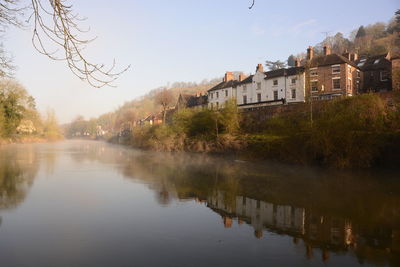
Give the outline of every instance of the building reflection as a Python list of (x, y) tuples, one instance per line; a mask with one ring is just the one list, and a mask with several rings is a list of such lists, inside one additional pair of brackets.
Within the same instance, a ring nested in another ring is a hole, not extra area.
[(226, 197), (223, 191), (218, 191), (207, 198), (206, 206), (221, 215), (223, 222), (225, 228), (231, 228), (234, 223), (240, 225), (245, 223), (252, 226), (254, 230), (254, 237), (260, 238), (269, 233), (285, 234), (293, 237), (293, 242), (297, 244), (301, 240), (305, 246), (305, 256), (309, 259), (314, 258), (314, 250), (319, 249), (323, 261), (325, 262), (329, 260), (331, 252), (339, 253), (342, 252), (348, 252), (356, 255), (360, 262), (362, 263), (367, 259), (371, 262), (379, 264), (385, 264), (390, 255), (400, 253), (400, 233), (399, 229), (395, 230), (390, 227), (379, 225), (368, 226), (353, 224), (351, 220), (343, 217), (320, 214), (304, 208), (288, 205), (282, 205), (258, 200), (242, 196), (237, 196), (234, 203), (226, 203)]
[(357, 258), (360, 263), (366, 262), (379, 265), (400, 265), (400, 184), (398, 180), (380, 182), (379, 177), (362, 174), (349, 174), (306, 171), (271, 165), (264, 167), (201, 155), (141, 152), (103, 144), (94, 143), (94, 145), (81, 147), (83, 153), (70, 153), (77, 161), (92, 160), (113, 164), (126, 178), (144, 183), (154, 191), (155, 198), (160, 205), (167, 206), (176, 201), (194, 201), (209, 208), (221, 216), (219, 223), (229, 231), (233, 231), (236, 227), (251, 226), (255, 238), (267, 238), (270, 233), (290, 236), (296, 246), (303, 247), (305, 257), (309, 259), (318, 257), (325, 262), (330, 261), (332, 253), (349, 254)]

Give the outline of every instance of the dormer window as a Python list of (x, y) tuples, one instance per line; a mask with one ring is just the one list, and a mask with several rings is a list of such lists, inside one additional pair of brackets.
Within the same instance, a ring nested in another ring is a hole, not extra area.
[(332, 68), (332, 74), (339, 74), (340, 72), (340, 65), (333, 65)]

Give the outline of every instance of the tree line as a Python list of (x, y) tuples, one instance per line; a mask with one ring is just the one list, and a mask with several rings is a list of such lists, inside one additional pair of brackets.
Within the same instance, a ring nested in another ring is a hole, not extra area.
[(45, 116), (43, 118), (37, 110), (35, 100), (22, 85), (14, 80), (0, 80), (0, 139), (13, 138), (21, 136), (35, 136), (50, 139), (56, 139), (62, 137), (54, 111), (48, 110)]
[[(384, 22), (377, 22), (366, 26), (362, 25), (352, 31), (346, 38), (343, 33), (339, 32), (331, 36), (327, 36), (324, 40), (314, 45), (314, 52), (315, 56), (319, 56), (323, 54), (323, 46), (327, 44), (331, 47), (331, 53), (342, 54), (346, 52), (356, 53), (360, 56), (372, 56), (384, 54), (390, 51), (398, 53), (400, 45), (400, 39), (399, 35), (400, 31), (400, 9), (395, 12), (395, 16), (386, 23)], [(295, 59), (303, 60), (306, 56), (306, 52), (301, 52), (301, 53), (289, 55), (286, 61), (280, 60), (266, 60), (265, 64), (269, 70), (273, 70), (288, 67), (295, 67)]]

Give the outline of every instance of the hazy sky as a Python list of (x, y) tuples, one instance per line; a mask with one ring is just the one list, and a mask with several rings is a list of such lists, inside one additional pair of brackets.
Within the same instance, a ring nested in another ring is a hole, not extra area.
[(88, 118), (114, 110), (125, 102), (142, 95), (154, 88), (176, 81), (199, 81), (223, 75), (225, 71), (237, 70), (247, 72), (253, 72), (257, 63), (263, 63), (266, 59), (275, 60), (285, 60), (291, 53), (295, 54), (305, 51), (306, 47), (321, 41), (326, 36), (321, 32), (330, 31), (332, 35), (337, 32), (348, 33), (359, 26), (381, 21), (387, 22), (400, 6), (398, 0), (381, 0), (347, 1), (337, 0), (333, 2), (315, 1), (279, 1), (257, 0), (253, 10), (248, 10), (251, 0), (119, 0), (92, 0), (78, 1), (70, 1), (81, 15), (88, 18), (84, 25), (91, 25), (91, 31), (88, 37), (99, 36), (87, 49), (90, 58), (97, 62), (111, 64), (114, 57), (121, 69), (130, 64), (132, 68), (116, 82), (117, 88), (93, 88), (76, 78), (63, 62), (54, 62), (36, 52), (31, 45), (31, 30), (10, 29), (5, 36), (5, 47), (13, 54), (15, 63), (18, 67), (16, 77), (36, 99), (39, 110), (43, 111), (49, 107), (54, 108), (61, 122), (68, 122), (80, 114)]

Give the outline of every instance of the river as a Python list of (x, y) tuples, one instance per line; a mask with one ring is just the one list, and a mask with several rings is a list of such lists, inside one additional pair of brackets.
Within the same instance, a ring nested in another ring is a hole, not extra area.
[(97, 141), (75, 141), (53, 143), (0, 146), (0, 252), (1, 266), (246, 266), (400, 266), (400, 178), (397, 170), (348, 172), (315, 168), (289, 166), (266, 162), (245, 162), (230, 158), (196, 154), (141, 151)]

